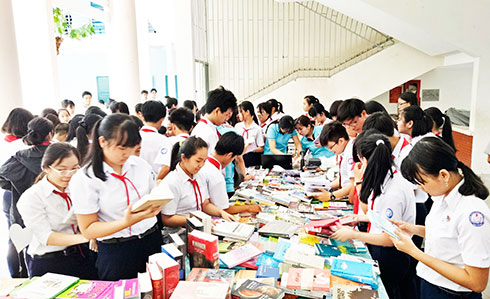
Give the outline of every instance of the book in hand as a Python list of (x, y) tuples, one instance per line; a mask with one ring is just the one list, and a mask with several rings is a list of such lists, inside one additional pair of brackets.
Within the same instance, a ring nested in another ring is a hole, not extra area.
[(79, 281), (79, 278), (71, 276), (64, 275), (51, 273), (47, 273), (42, 276), (28, 284), (19, 289), (15, 291), (15, 296), (19, 298), (54, 298), (59, 294), (63, 292)]
[(145, 195), (133, 204), (132, 208), (132, 212), (134, 213), (146, 210), (151, 206), (155, 206), (162, 207), (169, 203), (170, 201), (174, 199), (174, 196), (164, 179), (160, 184), (159, 184), (151, 190), (151, 192)]
[(105, 281), (99, 281), (79, 280), (78, 282), (68, 289), (57, 296), (57, 298), (87, 298), (85, 299), (92, 298), (110, 298), (105, 296), (109, 290), (113, 288), (113, 282)]
[(215, 223), (213, 230), (213, 234), (225, 237), (244, 241), (248, 241), (250, 237), (253, 233), (255, 228), (254, 226), (242, 223), (237, 222), (233, 222), (220, 219), (213, 222)]
[(379, 295), (377, 291), (364, 288), (357, 286), (350, 286), (337, 284), (332, 287), (332, 298), (358, 299), (378, 299)]
[(229, 299), (229, 284), (226, 283), (216, 282), (190, 281), (180, 281), (170, 299), (210, 299)]
[(396, 229), (397, 229), (396, 225), (391, 222), (386, 218), (381, 216), (380, 214), (375, 211), (369, 211), (367, 215), (368, 215), (370, 222), (378, 227), (387, 234), (392, 237), (396, 239), (400, 239), (395, 233)]
[(251, 244), (246, 244), (246, 245), (231, 251), (227, 253), (222, 255), (220, 258), (223, 262), (228, 268), (232, 268), (249, 260), (261, 254), (263, 252), (255, 246)]
[(285, 294), (283, 290), (277, 287), (259, 282), (257, 281), (248, 279), (240, 285), (240, 287), (236, 289), (232, 292), (232, 299), (252, 298), (261, 299), (279, 299), (283, 298)]
[[(171, 258), (165, 253), (157, 253), (150, 256), (149, 259), (150, 264), (154, 263), (154, 264), (158, 265), (159, 269), (162, 273), (163, 285), (163, 298), (169, 299), (174, 290), (178, 283), (179, 279), (179, 267), (177, 262)], [(152, 272), (150, 272), (150, 276), (153, 280)], [(154, 296), (155, 298), (155, 290), (153, 290)]]
[(193, 230), (188, 236), (188, 252), (190, 256), (190, 262), (191, 268), (197, 267), (202, 268), (219, 268), (218, 238), (216, 236), (202, 232), (198, 230)]

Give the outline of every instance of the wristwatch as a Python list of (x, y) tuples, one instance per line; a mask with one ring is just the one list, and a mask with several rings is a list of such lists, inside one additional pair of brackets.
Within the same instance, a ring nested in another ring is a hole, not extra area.
[(331, 191), (330, 196), (330, 200), (334, 200), (337, 198), (335, 196)]

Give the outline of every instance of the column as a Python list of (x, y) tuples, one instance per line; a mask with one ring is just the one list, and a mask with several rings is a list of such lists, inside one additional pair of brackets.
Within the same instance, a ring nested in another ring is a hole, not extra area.
[(138, 45), (139, 72), (140, 76), (140, 83), (141, 89), (145, 89), (149, 92), (152, 87), (152, 77), (150, 65), (150, 54), (148, 24), (148, 17), (147, 12), (153, 8), (148, 1), (138, 1), (135, 3), (136, 7), (137, 35)]
[(0, 111), (0, 123), (3, 123), (9, 113), (13, 108), (22, 106), (22, 93), (20, 77), (18, 54), (17, 53), (17, 43), (15, 35), (15, 29), (12, 5), (12, 1), (10, 0), (0, 1), (0, 38), (2, 41), (3, 45), (0, 49), (0, 65), (2, 66), (0, 69), (0, 90), (3, 98), (2, 103), (2, 108)]
[(52, 0), (27, 0), (23, 1), (12, 1), (13, 10), (19, 60), (19, 66), (22, 90), (23, 106), (28, 108), (32, 113), (36, 114), (40, 113), (42, 109), (48, 107), (57, 108), (60, 104), (58, 82), (58, 66), (55, 45), (54, 23), (52, 11), (53, 7)]
[(139, 70), (138, 49), (137, 28), (135, 6), (134, 0), (111, 0), (109, 3), (110, 14), (109, 30), (108, 32), (110, 41), (110, 45), (108, 50), (109, 70), (110, 96), (117, 101), (123, 101), (129, 106), (129, 110), (133, 111), (135, 105), (140, 101), (140, 81)]

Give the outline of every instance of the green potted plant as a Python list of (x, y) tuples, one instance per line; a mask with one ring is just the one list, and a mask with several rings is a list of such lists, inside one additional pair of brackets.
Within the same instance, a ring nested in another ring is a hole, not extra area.
[(63, 35), (67, 35), (72, 38), (80, 40), (96, 33), (91, 23), (85, 24), (78, 28), (73, 28), (69, 26), (67, 21), (61, 9), (57, 7), (53, 8), (53, 13), (55, 29), (55, 34), (56, 34), (55, 38), (57, 55), (59, 55), (59, 49), (63, 40)]

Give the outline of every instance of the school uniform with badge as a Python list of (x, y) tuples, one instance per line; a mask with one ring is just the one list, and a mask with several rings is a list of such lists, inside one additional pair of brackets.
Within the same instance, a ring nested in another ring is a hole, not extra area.
[(404, 158), (407, 157), (412, 147), (412, 146), (406, 136), (401, 136), (396, 146), (393, 148), (392, 155), (395, 166), (398, 171), (400, 171), (401, 164)]
[(208, 154), (212, 154), (217, 143), (221, 135), (218, 130), (216, 126), (208, 119), (206, 117), (202, 117), (195, 127), (193, 129), (191, 135), (194, 136), (201, 137), (208, 145)]
[(353, 149), (354, 139), (350, 139), (344, 150), (342, 154), (338, 156), (339, 166), (339, 185), (340, 183), (339, 189), (351, 184), (351, 180), (354, 176), (354, 171), (353, 173), (355, 163), (354, 162), (352, 154)]
[(29, 243), (26, 258), (29, 273), (29, 277), (41, 276), (48, 272), (76, 276), (85, 279), (97, 279), (97, 271), (95, 267), (95, 253), (89, 250), (88, 243), (69, 246), (64, 246), (46, 245), (51, 234), (55, 232), (66, 234), (81, 234), (75, 221), (64, 221), (72, 207), (72, 203), (69, 190), (60, 191), (45, 177), (23, 193), (18, 202), (17, 207), (22, 217), (25, 226), (32, 234), (32, 238)]
[[(441, 196), (433, 197), (434, 203), (425, 221), (425, 253), (438, 259), (461, 268), (467, 266), (482, 268), (490, 268), (490, 210), (483, 200), (473, 195), (465, 196), (460, 193), (459, 188), (464, 184), (464, 179), (457, 184), (446, 197)], [(417, 266), (417, 275), (422, 278), (421, 287), (428, 289), (437, 296), (436, 292), (441, 292), (446, 296), (462, 296), (456, 298), (481, 298), (481, 294), (476, 293), (444, 277), (421, 262)]]
[(223, 210), (229, 208), (229, 200), (227, 192), (225, 177), (225, 170), (222, 166), (219, 161), (212, 156), (209, 156), (203, 167), (199, 172), (199, 174), (202, 174), (205, 178), (210, 201), (217, 207)]
[[(73, 207), (76, 214), (97, 214), (98, 221), (104, 222), (118, 221), (125, 218), (125, 212), (129, 205), (151, 191), (155, 184), (155, 176), (150, 165), (140, 157), (130, 156), (122, 166), (122, 175), (117, 174), (107, 163), (103, 161), (103, 170), (106, 177), (105, 182), (95, 176), (92, 166), (85, 167), (75, 174), (70, 183), (70, 188), (72, 192)], [(157, 225), (157, 217), (149, 217), (135, 224), (110, 235), (98, 239), (98, 256), (96, 265), (98, 269), (100, 280), (111, 280), (128, 279), (136, 277), (138, 273), (146, 271), (146, 263), (150, 255), (159, 252), (162, 241), (162, 237)]]
[(169, 151), (169, 145), (167, 137), (161, 134), (159, 134), (157, 129), (153, 127), (145, 125), (141, 128), (140, 133), (142, 141), (141, 142), (141, 148), (140, 157), (149, 163), (155, 173), (159, 172), (162, 165), (170, 166), (170, 159), (166, 160), (160, 157), (163, 156)]

